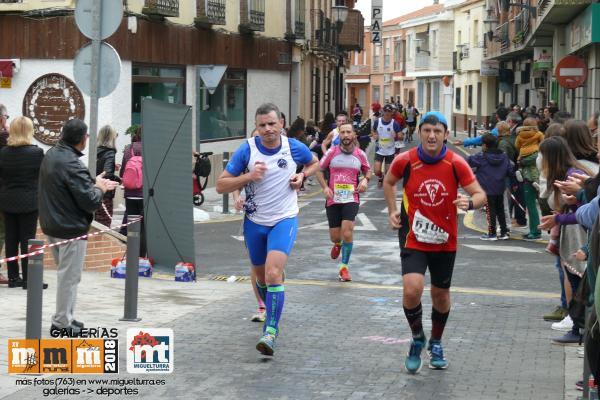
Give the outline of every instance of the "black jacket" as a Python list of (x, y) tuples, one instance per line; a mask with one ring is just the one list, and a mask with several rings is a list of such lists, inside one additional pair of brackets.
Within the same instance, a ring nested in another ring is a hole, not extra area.
[(38, 210), (38, 179), (40, 167), (44, 154), (42, 149), (34, 145), (26, 145), (28, 146), (12, 147), (6, 146), (0, 150), (0, 211), (11, 213), (29, 213)]
[[(115, 174), (115, 162), (116, 150), (112, 148), (101, 146), (99, 146), (97, 152), (96, 175), (100, 175), (102, 172), (106, 172), (105, 178), (121, 183), (121, 179)], [(115, 191), (110, 191), (104, 194), (104, 198), (114, 198), (115, 194)]]
[(97, 210), (101, 205), (103, 194), (101, 190), (95, 186), (95, 181), (87, 168), (79, 159), (83, 153), (61, 141), (56, 146), (47, 152), (41, 166), (39, 180), (39, 214), (40, 224), (43, 232), (52, 237), (68, 239), (87, 234), (93, 217), (93, 212)]

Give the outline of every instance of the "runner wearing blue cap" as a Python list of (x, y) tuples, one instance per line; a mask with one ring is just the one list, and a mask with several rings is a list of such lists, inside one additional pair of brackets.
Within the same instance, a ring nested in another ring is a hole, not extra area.
[[(430, 356), (429, 367), (433, 369), (445, 369), (449, 365), (444, 355), (441, 339), (450, 310), (450, 297), (449, 292), (457, 248), (457, 235), (458, 231), (457, 208), (468, 210), (483, 206), (486, 196), (466, 161), (445, 147), (449, 133), (446, 119), (440, 112), (428, 112), (420, 120), (418, 134), (421, 142), (418, 146), (396, 156), (384, 180), (384, 192), (388, 207), (390, 225), (399, 231), (399, 235), (403, 281), (403, 300), (404, 312), (410, 326), (413, 337), (405, 365), (408, 372), (417, 373), (422, 366), (421, 353), (427, 342), (422, 324), (422, 312), (421, 299), (424, 288), (424, 275), (428, 268), (431, 276), (432, 324), (431, 336), (428, 346)], [(396, 183), (402, 179), (404, 188), (402, 206), (399, 212), (396, 203)], [(470, 197), (458, 194), (458, 187), (463, 188)]]

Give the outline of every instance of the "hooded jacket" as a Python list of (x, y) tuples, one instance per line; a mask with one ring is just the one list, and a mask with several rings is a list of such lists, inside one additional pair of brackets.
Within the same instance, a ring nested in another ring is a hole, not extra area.
[(519, 152), (519, 157), (523, 158), (539, 151), (539, 146), (544, 138), (544, 134), (538, 131), (537, 127), (533, 126), (523, 126), (517, 129), (518, 134), (515, 142), (515, 146)]
[(506, 187), (506, 183), (505, 178), (513, 174), (513, 167), (506, 154), (498, 149), (490, 149), (473, 155), (469, 156), (467, 160), (468, 164), (474, 169), (478, 181), (487, 195), (502, 195)]

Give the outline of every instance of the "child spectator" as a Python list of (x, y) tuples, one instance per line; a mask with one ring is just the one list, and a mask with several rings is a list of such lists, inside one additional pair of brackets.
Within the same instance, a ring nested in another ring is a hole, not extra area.
[(515, 142), (515, 146), (519, 153), (517, 159), (520, 169), (516, 172), (516, 176), (519, 182), (523, 182), (523, 186), (525, 194), (525, 202), (528, 215), (529, 233), (522, 237), (526, 240), (539, 240), (541, 237), (541, 232), (538, 227), (539, 223), (539, 214), (537, 208), (537, 200), (538, 194), (535, 186), (538, 182), (540, 174), (536, 164), (540, 144), (544, 138), (544, 134), (538, 131), (537, 120), (533, 118), (527, 118), (524, 122), (522, 127), (517, 129), (517, 138)]
[[(482, 137), (482, 152), (469, 156), (467, 160), (469, 164), (474, 170), (478, 181), (486, 193), (487, 197), (487, 206), (488, 234), (482, 235), (481, 240), (505, 240), (509, 239), (509, 232), (507, 228), (503, 197), (506, 186), (506, 178), (512, 175), (513, 167), (507, 156), (498, 147), (498, 140), (493, 134), (487, 134)], [(497, 235), (496, 224), (496, 220), (498, 220), (501, 232), (499, 238)]]

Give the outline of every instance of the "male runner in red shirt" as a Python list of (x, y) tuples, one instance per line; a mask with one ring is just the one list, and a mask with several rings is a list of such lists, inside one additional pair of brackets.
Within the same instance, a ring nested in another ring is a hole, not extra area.
[[(445, 142), (449, 134), (445, 117), (440, 112), (429, 112), (420, 120), (419, 131), (420, 142), (419, 146), (396, 156), (384, 180), (384, 190), (389, 212), (389, 222), (394, 229), (399, 229), (403, 280), (403, 307), (413, 335), (409, 353), (405, 361), (407, 372), (416, 373), (421, 369), (421, 352), (425, 345), (426, 339), (422, 324), (422, 312), (421, 299), (424, 288), (424, 274), (429, 267), (431, 278), (432, 315), (432, 329), (428, 349), (430, 356), (429, 368), (444, 369), (449, 365), (443, 354), (441, 339), (450, 309), (449, 291), (457, 247), (457, 207), (463, 210), (470, 210), (484, 205), (486, 196), (465, 160), (446, 148)], [(401, 212), (396, 209), (396, 183), (403, 179), (404, 191)], [(458, 194), (459, 185), (471, 198)]]

